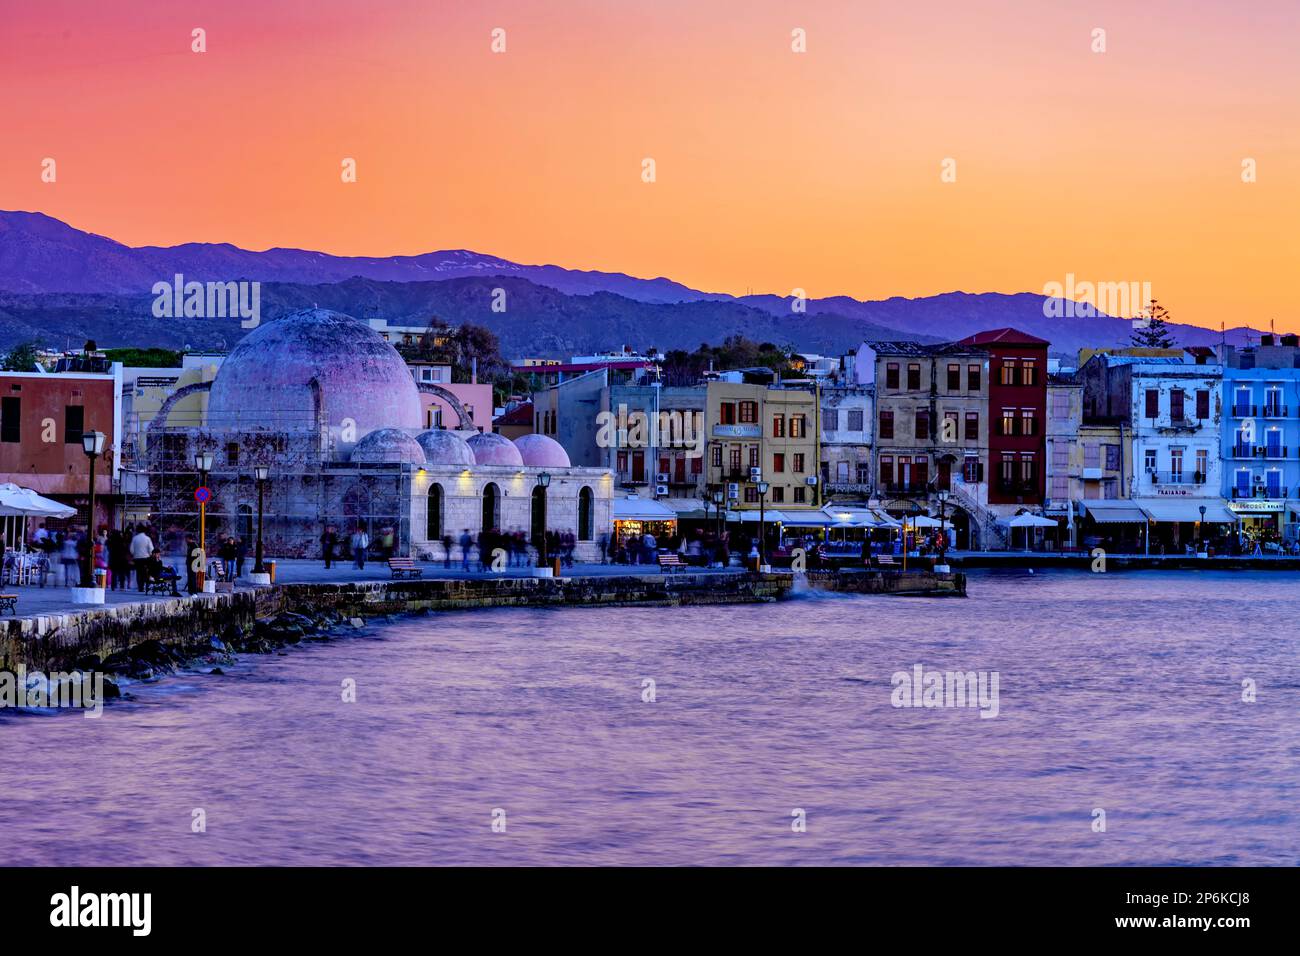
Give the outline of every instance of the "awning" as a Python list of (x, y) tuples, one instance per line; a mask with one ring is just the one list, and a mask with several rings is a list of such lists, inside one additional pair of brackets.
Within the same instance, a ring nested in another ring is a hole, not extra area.
[(1166, 523), (1196, 522), (1202, 520), (1200, 510), (1202, 506), (1206, 508), (1204, 521), (1208, 523), (1232, 523), (1237, 520), (1222, 499), (1168, 496), (1135, 499), (1155, 522)]
[(768, 508), (761, 515), (759, 509), (728, 512), (726, 518), (727, 522), (756, 523), (760, 523), (760, 518), (768, 524), (783, 523), (789, 523), (786, 515), (780, 511)]
[(633, 495), (622, 498), (614, 498), (612, 502), (613, 521), (631, 520), (644, 521), (676, 521), (678, 516), (675, 511), (652, 499), (644, 499)]
[(1081, 504), (1085, 514), (1096, 523), (1147, 523), (1148, 517), (1145, 511), (1133, 501), (1114, 499), (1085, 499)]
[(816, 510), (796, 511), (784, 511), (782, 523), (791, 527), (826, 527), (835, 524), (835, 520), (821, 511)]

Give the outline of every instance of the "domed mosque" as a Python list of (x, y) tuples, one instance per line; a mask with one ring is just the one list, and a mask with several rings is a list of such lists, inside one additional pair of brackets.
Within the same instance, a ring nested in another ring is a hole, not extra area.
[[(339, 312), (314, 307), (261, 323), (230, 351), (211, 382), (186, 386), (173, 393), (155, 416), (145, 435), (148, 491), (156, 524), (181, 536), (195, 523), (193, 493), (198, 465), (210, 465), (204, 478), (213, 495), (206, 512), (209, 538), (234, 534), (251, 543), (258, 496), (255, 467), (269, 469), (264, 492), (264, 539), (267, 557), (320, 557), (320, 536), (331, 527), (342, 542), (359, 526), (376, 542), (392, 534), (395, 555), (442, 560), (445, 536), (456, 542), (465, 530), (476, 537), (484, 530), (523, 531), (532, 538), (544, 529), (574, 532), (579, 560), (599, 560), (599, 538), (610, 531), (612, 477), (606, 469), (573, 467), (562, 445), (543, 435), (524, 435), (515, 442), (495, 433), (480, 433), (455, 395), (435, 384), (418, 382), (398, 351), (366, 323)], [(451, 408), (455, 429), (421, 428), (422, 393), (432, 393)], [(196, 392), (207, 392), (206, 412), (201, 428), (170, 413), (176, 404)]]

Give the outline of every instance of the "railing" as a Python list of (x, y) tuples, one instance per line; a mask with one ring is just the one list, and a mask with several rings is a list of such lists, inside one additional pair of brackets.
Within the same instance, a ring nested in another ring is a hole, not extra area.
[(832, 481), (823, 483), (823, 489), (826, 494), (868, 494), (871, 490), (871, 484), (866, 482)]
[(1011, 481), (1003, 480), (999, 480), (996, 486), (999, 491), (1005, 494), (1021, 495), (1032, 495), (1038, 493), (1038, 487), (1036, 481), (1023, 481), (1017, 480)]
[(1235, 487), (1231, 488), (1231, 496), (1234, 500), (1247, 499), (1272, 499), (1287, 498), (1289, 488), (1280, 486), (1255, 485), (1247, 488)]
[(1257, 406), (1250, 404), (1233, 404), (1231, 411), (1231, 417), (1242, 418), (1255, 417), (1257, 413)]
[(1271, 403), (1266, 403), (1263, 408), (1262, 416), (1266, 418), (1285, 418), (1288, 414), (1288, 408), (1285, 404)]
[(1286, 445), (1276, 446), (1263, 445), (1255, 447), (1255, 452), (1256, 456), (1270, 459), (1277, 459), (1286, 458), (1288, 454), (1288, 449)]
[(1189, 472), (1181, 472), (1165, 471), (1161, 472), (1147, 471), (1152, 483), (1157, 485), (1162, 484), (1178, 485), (1195, 484), (1203, 484), (1207, 476), (1202, 472), (1195, 471)]
[(1254, 445), (1237, 444), (1231, 449), (1232, 457), (1237, 458), (1253, 458), (1257, 454)]
[(882, 483), (877, 486), (881, 492), (891, 495), (905, 495), (924, 494), (927, 490), (927, 481), (912, 481), (910, 482), (892, 482)]

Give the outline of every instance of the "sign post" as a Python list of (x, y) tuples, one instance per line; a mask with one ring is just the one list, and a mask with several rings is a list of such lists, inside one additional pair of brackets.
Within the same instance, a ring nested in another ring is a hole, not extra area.
[(200, 485), (194, 492), (195, 499), (199, 504), (200, 512), (199, 545), (200, 565), (196, 572), (196, 580), (199, 592), (203, 593), (205, 585), (206, 555), (205, 528), (206, 504), (211, 498), (210, 488)]

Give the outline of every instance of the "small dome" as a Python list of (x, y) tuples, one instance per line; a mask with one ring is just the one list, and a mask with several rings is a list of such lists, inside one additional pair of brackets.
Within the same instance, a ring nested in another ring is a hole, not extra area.
[(429, 429), (416, 436), (416, 440), (423, 450), (428, 465), (473, 466), (476, 462), (474, 453), (465, 439), (454, 431), (443, 429)]
[(476, 463), (483, 466), (507, 466), (522, 467), (524, 463), (519, 450), (514, 443), (500, 434), (492, 433), (479, 433), (468, 439), (468, 445), (473, 452)]
[(563, 446), (550, 437), (538, 434), (525, 434), (514, 440), (525, 465), (532, 467), (555, 468), (566, 468), (571, 466), (570, 458)]
[(361, 463), (406, 463), (423, 467), (426, 463), (424, 451), (419, 442), (404, 431), (396, 428), (381, 428), (368, 433), (353, 447), (350, 461)]

